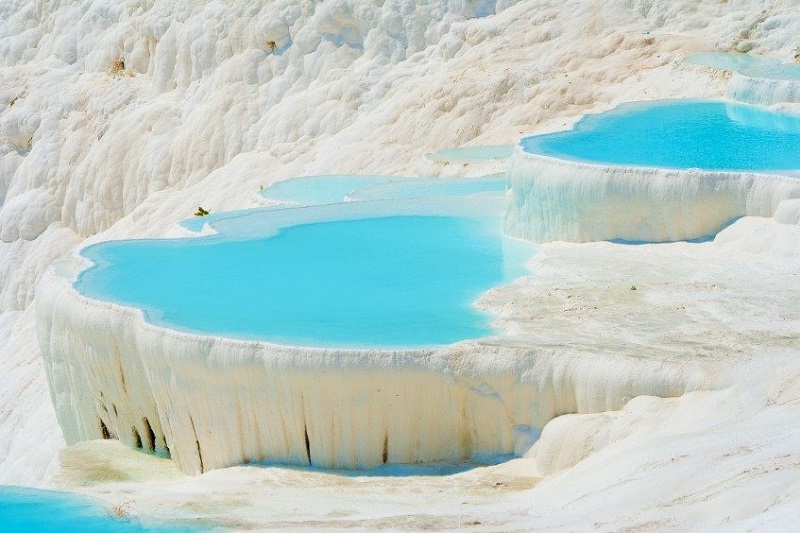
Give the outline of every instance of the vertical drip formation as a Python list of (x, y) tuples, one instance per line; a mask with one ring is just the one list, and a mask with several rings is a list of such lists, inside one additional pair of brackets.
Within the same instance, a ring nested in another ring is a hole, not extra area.
[(736, 101), (767, 106), (771, 106), (778, 103), (800, 103), (800, 66), (796, 63), (784, 63), (773, 57), (754, 54), (720, 52), (722, 53), (707, 53), (691, 54), (685, 59), (689, 63), (729, 71), (732, 75), (726, 91), (728, 98)]
[(669, 100), (657, 102), (624, 104), (612, 111), (583, 117), (572, 130), (523, 138), (512, 156), (507, 173), (505, 232), (537, 242), (618, 240), (638, 242), (659, 242), (697, 239), (711, 236), (741, 216), (773, 217), (784, 202), (800, 197), (800, 116), (773, 112), (761, 107), (714, 101)]
[(800, 79), (781, 79), (755, 78), (740, 73), (734, 72), (729, 82), (727, 90), (727, 96), (734, 100), (754, 104), (769, 106), (779, 103), (800, 103)]
[(507, 234), (537, 242), (561, 241), (584, 242), (616, 239), (634, 242), (664, 242), (696, 239), (713, 235), (737, 218), (744, 216), (772, 217), (783, 201), (800, 197), (800, 178), (747, 172), (685, 170), (591, 164), (528, 153), (518, 148), (511, 160), (508, 172), (507, 206), (504, 227)]
[(182, 471), (195, 474), (236, 464), (266, 462), (341, 468), (369, 468), (388, 463), (452, 462), (503, 457), (522, 452), (521, 441), (529, 442), (532, 427), (540, 431), (549, 420), (563, 413), (607, 411), (620, 408), (628, 398), (640, 395), (674, 396), (703, 387), (703, 375), (676, 364), (639, 359), (585, 364), (584, 355), (563, 350), (531, 348), (525, 350), (480, 343), (462, 343), (438, 350), (327, 350), (292, 347), (181, 333), (147, 324), (138, 310), (83, 297), (72, 288), (68, 279), (50, 274), (43, 279), (37, 298), (39, 332), (53, 401), (67, 442), (113, 437), (134, 448), (170, 455)]

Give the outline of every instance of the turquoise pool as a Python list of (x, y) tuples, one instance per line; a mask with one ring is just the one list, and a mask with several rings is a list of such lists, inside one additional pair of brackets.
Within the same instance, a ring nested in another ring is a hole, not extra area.
[(326, 347), (371, 348), (419, 347), (441, 345), (492, 334), (488, 316), (473, 308), (473, 302), (486, 290), (525, 273), (524, 264), (535, 248), (502, 236), (498, 217), (412, 216), (387, 216), (299, 224), (281, 228), (278, 234), (246, 240), (229, 239), (224, 233), (202, 238), (170, 240), (113, 241), (89, 247), (81, 253), (96, 264), (81, 274), (74, 285), (85, 296), (142, 308), (148, 321), (180, 330), (285, 344)]
[(190, 218), (182, 221), (180, 225), (194, 232), (200, 232), (206, 224), (242, 216), (243, 214), (269, 210), (336, 204), (350, 201), (403, 200), (425, 198), (459, 197), (479, 195), (502, 195), (505, 190), (505, 175), (492, 175), (473, 178), (424, 178), (365, 175), (331, 175), (300, 177), (276, 183), (260, 192), (265, 200), (278, 203), (274, 206), (227, 212), (215, 212), (207, 216)]
[(449, 196), (461, 196), (491, 192), (502, 192), (505, 187), (504, 175), (486, 176), (474, 178), (425, 178), (358, 175), (347, 176), (341, 175), (321, 176), (300, 177), (276, 183), (260, 192), (264, 198), (271, 201), (285, 202), (291, 206), (323, 205), (351, 201), (422, 198)]
[(207, 216), (190, 218), (182, 221), (180, 225), (194, 232), (200, 232), (206, 224), (239, 216), (245, 213), (251, 213), (271, 209), (281, 209), (341, 203), (348, 200), (358, 191), (376, 186), (383, 186), (407, 188), (409, 183), (416, 181), (415, 178), (382, 176), (378, 175), (331, 175), (299, 177), (275, 183), (259, 192), (266, 201), (278, 203), (272, 207), (223, 212), (214, 212)]
[(519, 144), (525, 152), (592, 163), (668, 168), (731, 171), (795, 171), (800, 169), (800, 116), (778, 113), (756, 106), (715, 101), (660, 101), (651, 103), (626, 104), (606, 113), (586, 116), (577, 123), (573, 130), (523, 138)]
[(405, 184), (409, 181), (413, 182), (416, 178), (383, 176), (377, 175), (333, 175), (329, 176), (316, 176), (300, 177), (278, 182), (263, 190), (261, 194), (265, 199), (297, 205), (319, 205), (336, 203), (344, 201), (356, 190), (375, 185), (388, 184)]
[(0, 530), (4, 531), (45, 533), (50, 532), (79, 531), (85, 533), (164, 531), (190, 531), (183, 528), (177, 529), (144, 527), (132, 520), (113, 517), (98, 503), (75, 494), (18, 487), (0, 486)]

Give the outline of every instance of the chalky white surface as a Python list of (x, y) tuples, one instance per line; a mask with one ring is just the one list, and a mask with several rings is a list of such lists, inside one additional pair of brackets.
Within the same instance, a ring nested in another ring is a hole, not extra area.
[[(525, 459), (445, 478), (353, 478), (283, 469), (238, 467), (186, 478), (161, 460), (103, 443), (88, 443), (66, 450), (49, 399), (32, 309), (36, 285), (53, 261), (71, 256), (79, 246), (108, 238), (173, 235), (176, 223), (201, 205), (213, 211), (251, 207), (260, 186), (296, 175), (348, 173), (471, 175), (469, 168), (428, 162), (423, 154), (454, 146), (512, 144), (523, 134), (566, 128), (586, 111), (601, 111), (623, 101), (685, 97), (723, 97), (728, 86), (726, 73), (681, 63), (688, 52), (740, 49), (792, 62), (800, 29), (800, 12), (795, 1), (662, 1), (382, 2), (214, 2), (10, 1), (0, 7), (0, 482), (59, 487), (90, 492), (141, 516), (199, 517), (233, 527), (406, 527), (515, 529), (640, 528), (681, 530), (701, 526), (787, 530), (800, 508), (799, 459), (798, 271), (796, 204), (780, 204), (774, 219), (744, 218), (726, 230), (714, 243), (627, 248), (608, 244), (546, 245), (532, 266), (537, 275), (486, 295), (479, 304), (491, 308), (522, 350), (552, 350), (582, 370), (566, 381), (574, 388), (589, 387), (594, 376), (636, 358), (701, 376), (699, 390), (674, 398), (636, 397), (619, 410), (555, 417)], [(630, 379), (635, 388), (647, 385), (635, 371), (631, 362)], [(550, 370), (527, 379), (551, 380)]]

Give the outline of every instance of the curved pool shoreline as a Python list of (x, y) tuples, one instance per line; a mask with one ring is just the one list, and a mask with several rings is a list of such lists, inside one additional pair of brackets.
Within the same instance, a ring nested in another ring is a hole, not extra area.
[[(800, 115), (773, 111), (764, 107), (720, 100), (682, 99), (623, 103), (607, 111), (583, 115), (571, 128), (566, 130), (522, 137), (517, 146), (528, 153), (583, 163), (674, 170), (696, 170), (722, 172), (754, 172), (774, 174), (800, 173)], [(770, 150), (778, 144), (780, 150)]]
[(218, 335), (290, 345), (378, 349), (439, 347), (461, 340), (491, 335), (488, 315), (475, 309), (474, 302), (485, 290), (529, 273), (523, 264), (535, 253), (535, 246), (501, 236), (500, 200), (462, 197), (457, 203), (424, 198), (420, 200), (351, 202), (277, 210), (247, 211), (210, 222), (214, 234), (182, 238), (111, 241), (88, 246), (79, 253), (92, 263), (75, 276), (75, 287), (86, 296), (142, 309), (148, 322), (200, 335)]
[(579, 354), (554, 347), (529, 345), (523, 347), (502, 336), (423, 350), (358, 350), (311, 348), (184, 333), (148, 323), (140, 310), (82, 296), (71, 285), (71, 280), (52, 271), (43, 278), (37, 293), (38, 332), (56, 413), (67, 443), (103, 438), (116, 438), (129, 447), (169, 454), (181, 471), (192, 474), (249, 462), (275, 462), (331, 468), (365, 469), (388, 463), (460, 462), (524, 453), (548, 421), (565, 412), (600, 412), (620, 408), (628, 398), (639, 395), (676, 396), (704, 387), (704, 371), (687, 372), (682, 365), (649, 359), (609, 359), (601, 373)]
[[(748, 215), (770, 217), (778, 211), (782, 202), (800, 197), (800, 172), (793, 170), (722, 170), (691, 168), (664, 168), (641, 163), (607, 163), (530, 151), (529, 146), (541, 147), (541, 139), (581, 135), (581, 125), (592, 127), (605, 117), (617, 117), (636, 109), (647, 109), (650, 103), (625, 104), (600, 115), (588, 115), (578, 122), (573, 130), (527, 138), (532, 141), (526, 145), (524, 138), (517, 146), (508, 166), (505, 220), (504, 227), (507, 234), (537, 242), (561, 241), (584, 242), (602, 240), (616, 240), (640, 242), (669, 242), (702, 238), (713, 235), (739, 217)], [(652, 107), (670, 106), (670, 101), (657, 101)]]

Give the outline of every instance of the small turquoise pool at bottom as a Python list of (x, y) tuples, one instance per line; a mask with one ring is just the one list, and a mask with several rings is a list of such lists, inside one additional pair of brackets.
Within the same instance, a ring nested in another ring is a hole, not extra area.
[(533, 255), (533, 246), (502, 237), (499, 219), (428, 216), (392, 216), (377, 218), (320, 222), (283, 228), (276, 236), (247, 240), (231, 240), (222, 235), (192, 239), (105, 242), (88, 248), (82, 253), (96, 264), (78, 277), (75, 286), (83, 295), (142, 308), (150, 322), (182, 330), (285, 344), (324, 347), (387, 348), (432, 346), (491, 335), (490, 318), (472, 306), (481, 293), (492, 287), (525, 274), (524, 261)]
[(163, 531), (178, 531), (159, 528), (145, 528), (133, 521), (117, 518), (109, 514), (98, 504), (90, 500), (74, 494), (17, 487), (0, 486), (0, 531), (49, 533), (50, 532), (77, 531), (89, 533)]

